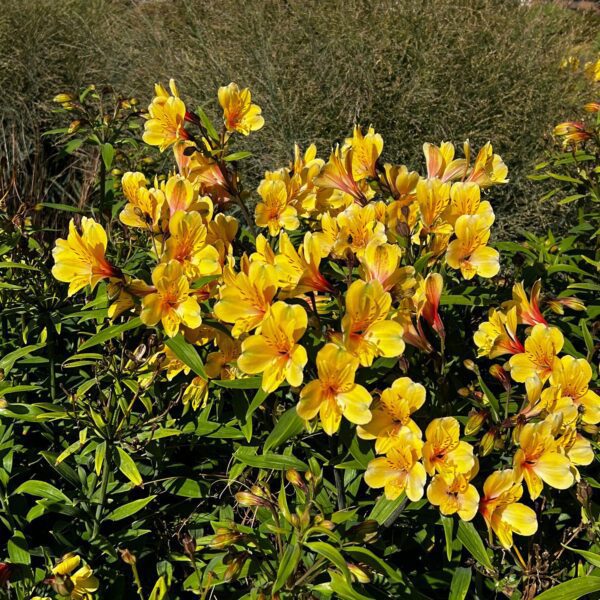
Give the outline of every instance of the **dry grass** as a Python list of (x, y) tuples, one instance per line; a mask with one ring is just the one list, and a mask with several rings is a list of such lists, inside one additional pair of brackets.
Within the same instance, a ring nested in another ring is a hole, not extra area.
[[(540, 194), (525, 177), (543, 149), (545, 135), (556, 120), (567, 115), (581, 99), (581, 90), (557, 68), (561, 57), (575, 47), (591, 45), (599, 20), (555, 6), (520, 7), (517, 2), (493, 0), (291, 0), (221, 1), (197, 0), (4, 0), (0, 26), (0, 91), (3, 128), (16, 127), (16, 138), (23, 140), (18, 156), (9, 157), (15, 166), (39, 149), (38, 132), (51, 121), (49, 100), (57, 91), (90, 83), (108, 83), (147, 102), (154, 81), (175, 77), (185, 97), (203, 105), (215, 116), (215, 88), (232, 80), (251, 88), (268, 121), (263, 131), (247, 143), (261, 157), (252, 166), (253, 177), (288, 160), (292, 144), (316, 141), (324, 156), (332, 142), (344, 136), (355, 122), (373, 123), (386, 139), (386, 157), (419, 167), (422, 141), (471, 139), (477, 146), (490, 138), (511, 168), (512, 185), (498, 193), (495, 204), (506, 235), (520, 226), (544, 227), (561, 215), (540, 206), (536, 199)], [(60, 194), (50, 186), (44, 194)]]

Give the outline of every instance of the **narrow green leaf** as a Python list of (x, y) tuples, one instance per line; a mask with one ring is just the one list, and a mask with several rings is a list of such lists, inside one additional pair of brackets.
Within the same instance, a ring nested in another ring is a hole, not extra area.
[(289, 543), (287, 546), (279, 564), (276, 580), (272, 589), (273, 594), (281, 589), (289, 578), (294, 572), (299, 562), (302, 552), (300, 543)]
[(189, 344), (181, 334), (176, 335), (178, 336), (169, 339), (165, 342), (166, 346), (185, 364), (192, 369), (195, 374), (205, 379), (208, 379), (201, 359), (193, 345)]
[(107, 446), (106, 441), (103, 441), (97, 445), (95, 451), (94, 466), (97, 476), (100, 476), (105, 460)]
[(444, 530), (446, 550), (446, 555), (449, 562), (452, 560), (452, 551), (453, 535), (454, 521), (453, 517), (441, 516), (441, 520)]
[(277, 469), (296, 469), (300, 471), (304, 471), (308, 470), (308, 466), (302, 461), (292, 456), (267, 453), (260, 455), (251, 454), (246, 448), (239, 448), (234, 454), (235, 458), (242, 463), (252, 467), (274, 470)]
[(142, 478), (134, 461), (121, 447), (118, 447), (119, 469), (135, 486), (140, 486), (143, 482)]
[(110, 170), (112, 165), (115, 154), (115, 151), (113, 147), (110, 143), (104, 143), (102, 146), (101, 153), (103, 162), (107, 170)]
[(13, 493), (14, 495), (23, 494), (27, 494), (48, 499), (55, 502), (63, 502), (72, 506), (72, 501), (61, 491), (51, 484), (44, 481), (36, 480), (29, 480), (20, 485)]
[(31, 564), (31, 557), (28, 550), (26, 539), (23, 533), (17, 530), (8, 541), (7, 548), (9, 558), (12, 564), (21, 565), (27, 565)]
[(400, 511), (402, 510), (406, 503), (406, 498), (404, 494), (401, 494), (396, 500), (387, 500), (384, 495), (379, 498), (369, 515), (369, 519), (376, 520), (381, 525), (385, 525), (387, 521)]
[(0, 370), (3, 370), (6, 375), (13, 366), (15, 362), (24, 357), (28, 356), (34, 352), (44, 347), (46, 343), (42, 343), (38, 344), (25, 346), (7, 354), (2, 358), (0, 360)]
[(135, 514), (141, 510), (153, 500), (157, 495), (151, 495), (146, 498), (142, 498), (128, 503), (121, 506), (109, 513), (106, 518), (107, 520), (116, 521), (122, 520)]
[(402, 575), (388, 564), (381, 558), (376, 555), (370, 550), (362, 546), (344, 546), (344, 552), (351, 556), (355, 560), (366, 564), (372, 568), (386, 576), (392, 583), (403, 583), (404, 581)]
[(583, 576), (560, 584), (536, 596), (536, 600), (574, 600), (595, 592), (600, 591), (600, 577), (596, 576)]
[(565, 548), (583, 557), (587, 562), (596, 567), (600, 569), (600, 554), (589, 551), (572, 548), (564, 544), (561, 545)]
[(296, 407), (292, 407), (283, 414), (271, 431), (264, 444), (263, 451), (266, 453), (284, 443), (289, 439), (297, 435), (305, 429), (304, 421), (298, 416)]
[(19, 263), (9, 262), (0, 262), (0, 268), (13, 269), (22, 269), (36, 271), (40, 272), (40, 269), (34, 266)]
[(304, 545), (312, 551), (324, 557), (343, 573), (345, 578), (349, 583), (351, 580), (350, 572), (347, 566), (347, 563), (340, 551), (330, 544), (320, 541), (316, 541), (314, 542), (305, 542)]
[(241, 160), (252, 156), (252, 153), (248, 151), (241, 151), (230, 154), (223, 159), (228, 162)]
[(167, 593), (167, 585), (164, 576), (160, 576), (157, 580), (153, 588), (149, 597), (149, 600), (163, 600)]
[(449, 600), (464, 600), (468, 592), (470, 586), (472, 574), (472, 569), (470, 568), (457, 567), (454, 572), (451, 583), (450, 589)]
[(460, 520), (458, 526), (457, 537), (463, 545), (477, 561), (488, 569), (493, 570), (493, 566), (487, 553), (483, 542), (479, 534), (472, 523)]
[(202, 124), (206, 130), (208, 134), (213, 140), (217, 141), (219, 140), (219, 136), (212, 122), (208, 116), (202, 108), (198, 106), (196, 111), (199, 117)]
[(117, 325), (112, 325), (103, 329), (97, 333), (80, 345), (78, 350), (81, 351), (103, 343), (120, 335), (125, 332), (138, 327), (142, 324), (140, 317), (135, 317), (135, 318), (125, 323)]
[(229, 389), (256, 389), (260, 388), (262, 377), (258, 376), (259, 377), (249, 377), (240, 379), (228, 380), (211, 380), (211, 382), (221, 387)]

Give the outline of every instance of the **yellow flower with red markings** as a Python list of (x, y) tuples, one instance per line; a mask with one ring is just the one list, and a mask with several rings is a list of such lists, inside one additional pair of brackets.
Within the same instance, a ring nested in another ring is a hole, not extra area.
[(261, 114), (262, 110), (259, 106), (251, 103), (251, 93), (248, 88), (240, 89), (238, 85), (232, 82), (227, 86), (220, 87), (218, 91), (218, 99), (220, 104), (223, 109), (223, 118), (226, 129), (230, 132), (234, 131), (247, 136), (253, 131), (256, 131), (262, 128), (264, 124), (264, 119)]
[(402, 336), (403, 330), (400, 324), (388, 318), (391, 306), (391, 295), (386, 292), (378, 281), (365, 282), (360, 279), (351, 284), (346, 293), (346, 311), (342, 321), (342, 341), (347, 350), (358, 358), (361, 365), (370, 367), (375, 357), (382, 356), (390, 358), (400, 356), (404, 350), (405, 346)]
[(300, 399), (297, 409), (298, 414), (302, 419), (311, 420), (318, 415), (324, 431), (329, 435), (333, 435), (339, 428), (342, 416), (354, 424), (366, 424), (371, 418), (370, 406), (372, 399), (368, 391), (362, 386), (354, 382), (355, 374), (358, 367), (358, 360), (337, 345), (329, 343), (319, 350), (316, 361), (318, 378), (305, 385), (300, 394)]
[(104, 279), (121, 276), (120, 270), (109, 263), (105, 256), (107, 244), (107, 236), (103, 227), (92, 218), (82, 217), (81, 224), (81, 235), (77, 230), (73, 218), (69, 224), (69, 233), (66, 239), (58, 239), (53, 250), (54, 265), (52, 269), (53, 276), (58, 280), (69, 284), (68, 295), (70, 296), (89, 285), (93, 290), (98, 283)]
[(93, 571), (89, 565), (81, 565), (81, 558), (77, 555), (73, 553), (68, 553), (61, 560), (52, 570), (52, 576), (49, 581), (54, 590), (62, 597), (66, 597), (72, 600), (91, 600), (99, 585), (99, 581), (97, 577), (93, 575)]
[(452, 225), (444, 220), (444, 215), (450, 200), (450, 191), (451, 187), (449, 183), (445, 183), (439, 179), (421, 179), (416, 186), (416, 197), (419, 209), (422, 226), (425, 234), (433, 233), (448, 234), (452, 233)]
[(490, 229), (493, 222), (493, 214), (485, 213), (486, 214), (468, 215), (459, 216), (455, 224), (456, 239), (450, 242), (446, 252), (446, 262), (452, 269), (460, 269), (464, 279), (471, 279), (476, 275), (486, 278), (494, 277), (499, 271), (499, 255), (498, 251), (486, 245), (490, 235)]
[(303, 369), (307, 361), (307, 356), (305, 348), (297, 343), (304, 334), (307, 326), (307, 316), (305, 311), (300, 305), (289, 305), (283, 302), (277, 302), (271, 306), (268, 316), (262, 322), (260, 334), (255, 334), (246, 338), (242, 343), (241, 353), (237, 361), (238, 367), (244, 372), (250, 374), (262, 374), (262, 381), (261, 386), (264, 392), (274, 392), (285, 380), (293, 387), (301, 386), (303, 379)]
[(366, 178), (374, 178), (376, 175), (376, 163), (383, 149), (383, 139), (381, 135), (376, 133), (373, 127), (369, 127), (367, 133), (363, 134), (360, 126), (356, 125), (353, 132), (353, 137), (345, 140), (343, 151), (352, 148), (352, 173), (354, 180), (358, 182)]
[(516, 475), (525, 479), (530, 496), (534, 501), (540, 494), (544, 483), (558, 489), (566, 489), (574, 484), (574, 476), (571, 469), (571, 463), (568, 457), (561, 453), (553, 434), (553, 426), (550, 419), (539, 423), (529, 423), (522, 427), (518, 440), (519, 448), (514, 456), (513, 465)]
[(494, 530), (503, 548), (510, 548), (513, 544), (513, 533), (525, 536), (535, 535), (538, 527), (536, 514), (530, 507), (518, 502), (524, 492), (520, 477), (511, 468), (501, 471), (496, 471), (486, 478), (483, 488), (483, 496), (480, 501), (479, 509), (489, 529)]
[(283, 181), (275, 179), (264, 179), (259, 186), (258, 192), (261, 197), (262, 201), (256, 205), (255, 214), (255, 218), (256, 224), (260, 227), (267, 227), (271, 236), (275, 236), (279, 233), (281, 229), (294, 230), (298, 228), (299, 222), (296, 209), (289, 204), (287, 188)]
[(180, 98), (174, 80), (170, 79), (170, 95), (161, 84), (155, 84), (155, 96), (148, 108), (149, 118), (146, 122), (143, 139), (148, 145), (158, 146), (161, 152), (180, 140), (187, 140), (189, 136), (184, 127), (186, 112), (185, 104)]
[(515, 306), (518, 318), (518, 322), (533, 326), (537, 324), (548, 325), (540, 309), (539, 302), (541, 287), (541, 281), (537, 280), (532, 286), (530, 298), (525, 291), (523, 283), (517, 283), (513, 286), (512, 293), (512, 300), (505, 304), (508, 306)]
[(361, 258), (369, 243), (382, 244), (387, 241), (384, 223), (377, 219), (377, 213), (375, 205), (371, 203), (363, 207), (356, 204), (352, 204), (336, 216), (337, 233), (333, 249), (334, 254), (343, 258), (348, 250)]
[(430, 143), (423, 144), (423, 151), (426, 160), (427, 176), (428, 179), (437, 178), (444, 182), (450, 181), (455, 179), (462, 178), (466, 175), (468, 165), (466, 159), (454, 159), (455, 153), (455, 149), (453, 144), (448, 142), (442, 142), (439, 147)]
[[(489, 187), (494, 185), (508, 183), (507, 174), (508, 176), (508, 169), (500, 156), (493, 153), (492, 143), (488, 142), (480, 149), (467, 180), (468, 181), (477, 183), (482, 188)], [(470, 148), (467, 149), (468, 143), (466, 145), (466, 154), (470, 156)]]
[(359, 274), (364, 281), (378, 281), (386, 292), (398, 284), (406, 273), (399, 267), (402, 251), (397, 244), (380, 243), (377, 239), (373, 239), (368, 243), (366, 248), (359, 258), (361, 265), (359, 269)]
[(278, 288), (276, 269), (271, 265), (261, 264), (257, 262), (251, 262), (246, 273), (244, 270), (236, 274), (229, 266), (224, 269), (223, 278), (224, 283), (219, 290), (219, 300), (214, 307), (214, 312), (218, 319), (224, 322), (233, 324), (232, 333), (233, 337), (237, 338), (243, 333), (249, 332), (261, 325), (268, 312)]
[(174, 259), (168, 262), (159, 264), (152, 272), (152, 281), (156, 291), (148, 294), (142, 299), (142, 311), (140, 317), (145, 325), (153, 326), (161, 322), (166, 334), (170, 337), (174, 337), (179, 331), (181, 325), (194, 329), (200, 326), (202, 322), (200, 307), (189, 286), (188, 280), (185, 276), (181, 264)]
[(404, 429), (408, 429), (418, 437), (422, 437), (421, 431), (412, 418), (412, 414), (422, 407), (425, 401), (426, 391), (423, 385), (413, 382), (409, 377), (402, 377), (395, 380), (390, 387), (386, 388), (371, 408), (372, 418), (369, 422), (357, 428), (357, 433), (360, 438), (370, 440), (375, 440), (375, 449), (377, 453), (385, 453), (397, 443), (401, 433)]
[(434, 476), (427, 489), (427, 498), (432, 505), (439, 507), (441, 514), (446, 515), (458, 514), (463, 521), (471, 521), (478, 512), (480, 497), (476, 487), (469, 482), (477, 474), (478, 464), (476, 463), (472, 471), (464, 474), (459, 473), (452, 469)]
[(488, 320), (481, 323), (474, 335), (474, 342), (478, 349), (478, 357), (484, 356), (493, 359), (505, 354), (518, 354), (524, 352), (524, 347), (517, 337), (517, 326), (518, 322), (516, 308), (512, 307), (506, 313), (492, 308), (488, 314)]
[(488, 201), (481, 201), (481, 191), (479, 185), (473, 182), (455, 182), (452, 186), (450, 192), (450, 202), (443, 216), (444, 220), (453, 225), (460, 216), (481, 214), (486, 215), (493, 215), (492, 207)]
[(475, 467), (475, 459), (472, 446), (466, 442), (460, 440), (460, 424), (454, 417), (435, 418), (430, 422), (425, 431), (426, 441), (423, 448), (423, 457), (426, 470), (431, 476), (437, 472), (442, 473), (449, 469), (461, 474), (469, 473)]
[(423, 465), (420, 461), (423, 442), (408, 429), (404, 429), (400, 433), (396, 444), (389, 451), (386, 456), (375, 458), (369, 462), (364, 477), (365, 481), (370, 488), (383, 488), (386, 499), (395, 501), (404, 491), (408, 499), (414, 502), (420, 500), (423, 496), (427, 476)]
[(558, 328), (537, 324), (532, 329), (524, 344), (524, 352), (511, 356), (509, 361), (511, 377), (514, 381), (523, 382), (532, 377), (538, 377), (544, 382), (551, 376), (557, 354), (561, 351), (564, 343), (564, 337)]

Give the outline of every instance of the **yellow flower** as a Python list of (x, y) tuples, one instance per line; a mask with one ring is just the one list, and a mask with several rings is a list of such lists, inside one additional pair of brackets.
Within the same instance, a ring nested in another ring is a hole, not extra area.
[(430, 422), (425, 432), (426, 440), (423, 449), (424, 464), (428, 474), (433, 475), (437, 472), (442, 473), (451, 468), (461, 475), (470, 472), (475, 464), (472, 445), (460, 440), (460, 427), (458, 421), (452, 417), (436, 418)]
[(452, 186), (450, 192), (450, 201), (443, 218), (453, 226), (461, 215), (473, 215), (478, 214), (489, 215), (493, 215), (492, 207), (488, 201), (481, 201), (481, 193), (479, 185), (473, 182), (455, 182)]
[(148, 108), (149, 118), (146, 122), (143, 137), (144, 142), (150, 145), (159, 146), (161, 152), (180, 140), (187, 140), (189, 136), (184, 128), (186, 109), (185, 105), (179, 96), (174, 80), (172, 78), (169, 84), (171, 93), (170, 95), (160, 83), (155, 85), (155, 96)]
[(444, 515), (451, 515), (457, 513), (463, 521), (469, 521), (473, 519), (478, 512), (480, 499), (479, 494), (476, 489), (470, 482), (476, 473), (478, 465), (476, 464), (474, 468), (474, 472), (463, 474), (458, 473), (452, 469), (443, 473), (434, 476), (427, 489), (427, 497), (430, 503), (435, 506), (439, 506), (440, 512)]
[(552, 433), (552, 422), (547, 420), (539, 423), (527, 423), (521, 430), (518, 441), (520, 447), (515, 454), (513, 464), (516, 475), (525, 479), (530, 496), (534, 501), (540, 495), (544, 482), (557, 489), (566, 489), (574, 483), (574, 479), (569, 458), (559, 452), (557, 444)]
[(231, 268), (226, 267), (223, 276), (224, 283), (219, 290), (220, 300), (215, 304), (214, 312), (218, 319), (227, 323), (233, 323), (232, 335), (236, 338), (243, 333), (249, 332), (259, 326), (267, 314), (272, 301), (277, 291), (277, 274), (274, 266), (251, 262), (247, 272), (234, 273)]
[[(77, 555), (73, 553), (68, 553), (52, 570), (53, 577), (52, 580), (53, 586), (61, 596), (65, 596), (73, 600), (91, 600), (93, 593), (99, 588), (99, 581), (93, 574), (92, 570), (88, 565), (84, 565), (78, 568), (81, 562), (81, 558)], [(73, 573), (74, 569), (78, 569)]]
[(337, 147), (331, 154), (329, 161), (324, 165), (318, 177), (315, 178), (314, 182), (316, 186), (324, 190), (338, 190), (348, 195), (361, 204), (366, 203), (369, 199), (373, 197), (374, 193), (365, 182), (361, 185), (353, 178), (353, 149), (348, 149), (344, 152)]
[(330, 436), (339, 429), (342, 415), (354, 424), (366, 424), (371, 418), (371, 413), (369, 409), (372, 399), (369, 393), (364, 387), (354, 383), (355, 374), (358, 367), (358, 360), (334, 344), (327, 344), (318, 352), (316, 361), (318, 373), (318, 379), (312, 381), (303, 388), (300, 394), (300, 399), (297, 409), (298, 414), (302, 419), (309, 420), (314, 418), (318, 413), (324, 431)]
[(556, 356), (562, 349), (564, 342), (564, 337), (558, 328), (539, 324), (533, 327), (524, 344), (524, 352), (512, 356), (509, 361), (511, 377), (514, 381), (523, 382), (532, 377), (538, 376), (542, 381), (546, 381), (551, 375)]
[(357, 428), (357, 433), (360, 438), (370, 440), (375, 439), (375, 449), (377, 453), (385, 453), (396, 445), (402, 431), (407, 428), (418, 437), (422, 437), (422, 432), (410, 416), (425, 403), (426, 390), (421, 384), (413, 382), (409, 377), (402, 377), (395, 380), (390, 387), (385, 389), (371, 409), (372, 419), (367, 423)]
[(420, 460), (423, 442), (408, 429), (403, 429), (398, 438), (398, 443), (388, 452), (387, 456), (375, 458), (369, 462), (364, 478), (368, 486), (374, 488), (384, 488), (385, 497), (389, 500), (397, 499), (404, 491), (409, 500), (416, 502), (423, 497), (426, 478), (426, 472)]
[(420, 178), (419, 174), (413, 170), (409, 172), (407, 167), (403, 165), (397, 166), (386, 163), (384, 166), (384, 174), (381, 179), (389, 190), (394, 201), (399, 202), (401, 206), (409, 206), (415, 200), (416, 186)]
[(178, 334), (180, 324), (193, 329), (200, 326), (202, 321), (200, 308), (195, 297), (190, 295), (189, 283), (183, 272), (182, 265), (178, 261), (172, 260), (171, 261), (159, 264), (152, 273), (152, 281), (155, 287), (156, 291), (145, 296), (142, 301), (141, 321), (152, 327), (161, 321), (166, 334), (171, 338)]
[[(473, 167), (466, 181), (477, 183), (481, 187), (489, 187), (493, 185), (508, 183), (507, 175), (508, 169), (499, 155), (493, 153), (493, 149), (491, 143), (487, 142), (480, 150), (477, 156)], [(470, 154), (470, 148), (466, 152)]]
[(448, 142), (442, 142), (439, 147), (433, 144), (427, 143), (423, 144), (423, 151), (426, 159), (427, 175), (428, 179), (438, 178), (444, 182), (463, 177), (466, 173), (468, 165), (466, 159), (454, 159), (455, 152), (454, 145)]
[(289, 305), (283, 302), (277, 302), (272, 305), (268, 315), (262, 322), (261, 333), (250, 336), (242, 342), (242, 351), (237, 362), (239, 368), (244, 372), (250, 374), (257, 374), (262, 373), (262, 389), (266, 392), (274, 392), (285, 380), (293, 387), (301, 386), (303, 379), (303, 369), (307, 361), (306, 349), (297, 343), (304, 334), (307, 326), (307, 316), (305, 311), (300, 305)]
[(520, 479), (512, 469), (493, 472), (486, 480), (483, 487), (483, 497), (480, 502), (480, 510), (489, 528), (493, 530), (504, 548), (510, 548), (513, 544), (513, 532), (519, 535), (532, 536), (537, 530), (537, 520), (535, 512), (524, 504), (518, 502), (524, 492)]
[(270, 235), (275, 236), (279, 233), (281, 229), (294, 230), (298, 228), (299, 222), (296, 209), (288, 203), (288, 195), (285, 183), (282, 180), (264, 179), (259, 186), (258, 191), (263, 201), (258, 203), (255, 210), (255, 218), (256, 224), (260, 227), (268, 227)]
[(402, 252), (399, 246), (395, 244), (381, 243), (377, 239), (373, 239), (368, 243), (366, 248), (359, 258), (361, 264), (359, 271), (361, 278), (368, 282), (376, 280), (380, 282), (384, 290), (388, 291), (398, 284), (406, 272), (399, 268), (399, 264)]
[(216, 335), (215, 340), (218, 347), (218, 351), (209, 353), (206, 359), (205, 366), (205, 371), (210, 378), (225, 379), (236, 379), (241, 375), (237, 367), (237, 360), (241, 352), (241, 342), (218, 330), (215, 330)]
[(416, 196), (421, 218), (423, 229), (426, 234), (431, 233), (450, 234), (452, 231), (452, 226), (443, 220), (444, 212), (450, 201), (450, 183), (444, 183), (439, 179), (422, 179), (417, 183), (416, 190)]
[(202, 377), (196, 375), (185, 389), (182, 396), (182, 401), (184, 405), (191, 404), (193, 410), (205, 407), (208, 399), (208, 381)]
[(348, 350), (359, 359), (360, 364), (364, 366), (370, 366), (376, 356), (382, 356), (390, 358), (400, 356), (404, 350), (405, 346), (402, 336), (403, 332), (402, 326), (398, 323), (388, 319), (391, 305), (391, 297), (389, 293), (384, 291), (382, 285), (377, 281), (365, 282), (357, 279), (348, 289), (346, 296), (346, 312), (342, 320), (343, 343)]
[(172, 175), (167, 181), (164, 190), (165, 199), (169, 209), (170, 216), (172, 216), (178, 211), (186, 211), (190, 210), (195, 196), (193, 185), (188, 179), (179, 175)]
[(513, 306), (516, 308), (519, 323), (533, 326), (537, 324), (547, 325), (547, 322), (543, 316), (539, 307), (539, 300), (541, 288), (541, 281), (537, 280), (532, 286), (530, 299), (526, 294), (523, 283), (518, 283), (513, 286), (512, 293), (512, 300), (506, 303), (506, 307)]
[(251, 131), (256, 131), (262, 128), (264, 124), (264, 119), (261, 115), (261, 108), (257, 105), (251, 103), (251, 91), (247, 88), (240, 90), (237, 84), (232, 82), (227, 86), (220, 87), (218, 91), (218, 99), (220, 104), (223, 109), (223, 117), (225, 126), (227, 131), (231, 132), (235, 131), (244, 135), (249, 135)]
[(363, 207), (354, 203), (338, 214), (336, 219), (338, 230), (333, 250), (334, 254), (340, 257), (344, 257), (347, 250), (349, 249), (360, 258), (366, 249), (369, 243), (382, 244), (387, 241), (384, 223), (377, 220), (376, 207), (372, 203)]
[(176, 211), (169, 221), (169, 230), (170, 236), (166, 242), (164, 254), (162, 258), (163, 263), (174, 259), (181, 264), (185, 276), (192, 281), (203, 276), (219, 274), (221, 270), (220, 258), (217, 249), (206, 243), (207, 229), (200, 214), (194, 211), (188, 213), (181, 211)]
[(592, 368), (584, 358), (579, 359), (566, 355), (554, 361), (550, 377), (550, 383), (556, 390), (559, 396), (563, 399), (568, 398), (577, 406), (582, 413), (582, 419), (583, 423), (594, 425), (600, 423), (600, 396), (588, 387), (592, 376)]
[(353, 132), (353, 137), (345, 140), (343, 151), (352, 148), (352, 173), (354, 180), (358, 182), (366, 178), (374, 178), (376, 175), (376, 163), (383, 149), (383, 139), (381, 135), (376, 133), (373, 127), (369, 127), (367, 134), (363, 135), (360, 126), (356, 125)]
[(446, 262), (452, 269), (460, 269), (464, 279), (471, 279), (476, 275), (486, 278), (494, 277), (499, 272), (499, 253), (494, 249), (486, 245), (490, 235), (490, 229), (494, 216), (487, 213), (480, 215), (464, 215), (459, 217), (455, 224), (456, 239), (449, 243), (446, 254)]
[(155, 188), (148, 189), (146, 186), (146, 180), (142, 173), (134, 172), (128, 172), (123, 175), (122, 182), (122, 186), (123, 192), (128, 202), (120, 213), (119, 218), (122, 223), (130, 227), (142, 228), (148, 231), (158, 232), (165, 198), (163, 191)]
[(89, 284), (92, 290), (103, 279), (122, 276), (120, 271), (106, 260), (105, 255), (107, 244), (107, 237), (104, 228), (92, 218), (82, 217), (81, 224), (81, 235), (77, 230), (73, 218), (69, 224), (69, 233), (67, 239), (58, 239), (53, 250), (53, 256), (55, 263), (52, 269), (53, 276), (58, 280), (69, 284), (68, 295), (71, 296)]
[(513, 306), (506, 314), (493, 308), (488, 312), (488, 321), (481, 323), (474, 335), (474, 341), (478, 349), (478, 356), (493, 359), (505, 354), (518, 354), (524, 352), (524, 347), (518, 339), (516, 334), (517, 328), (517, 312)]

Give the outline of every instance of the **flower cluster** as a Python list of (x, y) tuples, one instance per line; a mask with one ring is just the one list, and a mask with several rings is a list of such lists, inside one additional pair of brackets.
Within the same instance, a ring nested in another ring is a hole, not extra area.
[[(564, 337), (546, 322), (538, 305), (539, 286), (529, 300), (522, 286), (516, 286), (513, 301), (491, 313), (474, 338), (481, 357), (511, 356), (507, 364), (496, 369), (509, 388), (512, 382), (526, 384), (526, 401), (520, 411), (502, 420), (486, 403), (470, 418), (463, 435), (472, 436), (488, 421), (493, 425), (477, 447), (461, 438), (460, 421), (448, 415), (423, 423), (416, 413), (427, 403), (426, 387), (408, 377), (400, 377), (382, 391), (367, 385), (365, 376), (376, 361), (399, 361), (409, 344), (412, 352), (443, 353), (446, 333), (440, 309), (445, 288), (453, 279), (493, 278), (499, 271), (499, 252), (488, 244), (495, 215), (487, 195), (491, 187), (507, 182), (507, 168), (488, 142), (475, 154), (467, 141), (459, 158), (452, 143), (424, 144), (425, 175), (382, 160), (383, 138), (372, 128), (355, 127), (352, 135), (333, 149), (327, 161), (317, 157), (317, 147), (296, 148), (290, 165), (266, 173), (258, 188), (253, 220), (235, 165), (243, 153), (230, 154), (229, 145), (235, 134), (249, 135), (265, 123), (249, 92), (233, 84), (219, 89), (218, 98), (223, 111), (223, 127), (218, 133), (205, 115), (188, 111), (172, 81), (169, 92), (159, 84), (149, 110), (143, 139), (163, 151), (172, 147), (178, 171), (159, 181), (137, 172), (123, 175), (122, 188), (126, 202), (118, 219), (145, 244), (150, 258), (151, 279), (129, 276), (130, 268), (113, 266), (106, 257), (107, 237), (102, 225), (84, 218), (80, 234), (72, 222), (68, 238), (56, 242), (54, 276), (70, 284), (69, 294), (107, 279), (111, 303), (109, 317), (138, 314), (145, 325), (162, 329), (168, 339), (179, 335), (203, 351), (207, 379), (196, 375), (182, 399), (196, 409), (207, 401), (211, 379), (258, 377), (265, 395), (287, 386), (297, 399), (297, 413), (311, 429), (320, 426), (330, 437), (340, 429), (342, 418), (356, 426), (357, 437), (373, 441), (376, 457), (368, 464), (364, 481), (392, 501), (404, 493), (413, 502), (425, 497), (443, 513), (471, 521), (479, 511), (505, 547), (512, 546), (512, 532), (530, 536), (538, 528), (534, 511), (520, 502), (524, 481), (533, 500), (545, 484), (564, 490), (578, 478), (576, 466), (590, 463), (594, 454), (579, 428), (599, 423), (600, 398), (587, 387), (592, 373), (587, 361), (567, 355), (559, 359)], [(472, 482), (479, 472), (479, 459), (506, 431), (513, 434), (504, 444), (515, 444), (513, 467), (491, 473), (479, 491)], [(170, 378), (190, 368), (165, 346), (152, 362)], [(245, 228), (229, 212), (237, 206), (247, 221)], [(531, 327), (525, 339), (518, 327)]]

